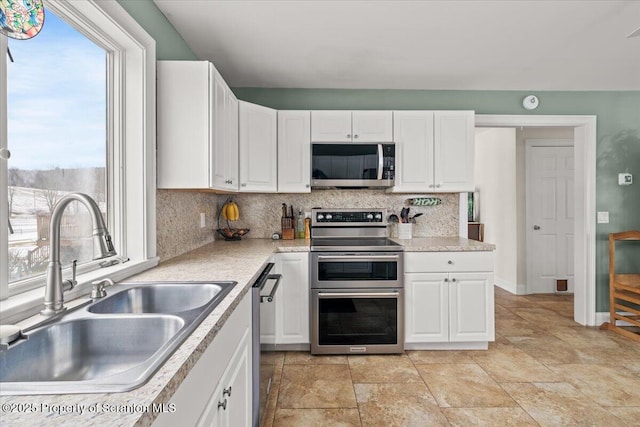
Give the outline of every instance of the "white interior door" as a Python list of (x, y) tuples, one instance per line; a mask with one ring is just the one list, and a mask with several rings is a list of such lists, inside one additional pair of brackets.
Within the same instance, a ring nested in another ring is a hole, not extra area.
[(527, 184), (526, 204), (527, 208), (527, 285), (528, 293), (556, 293), (556, 280), (568, 280), (568, 292), (574, 292), (574, 273), (573, 268), (574, 246), (574, 151), (572, 146), (542, 146), (532, 141), (527, 141), (526, 152)]

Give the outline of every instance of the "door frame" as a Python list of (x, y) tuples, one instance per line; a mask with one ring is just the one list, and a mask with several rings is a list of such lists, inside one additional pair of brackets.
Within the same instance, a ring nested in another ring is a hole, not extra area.
[[(530, 161), (531, 149), (534, 147), (558, 147), (571, 148), (574, 154), (575, 159), (575, 146), (572, 139), (525, 139), (525, 146), (525, 225), (526, 229), (525, 236), (526, 253), (530, 254), (532, 250), (532, 229), (533, 225), (530, 198), (532, 191), (531, 166)], [(526, 256), (526, 275), (527, 279), (526, 288), (526, 294), (533, 293), (532, 285), (533, 281), (532, 267), (532, 256)], [(573, 280), (575, 289), (575, 275)]]
[[(575, 275), (574, 304), (574, 320), (581, 325), (596, 326), (595, 302), (596, 290), (596, 269), (595, 265), (596, 223), (595, 219), (596, 205), (596, 129), (597, 117), (592, 115), (503, 115), (477, 114), (475, 118), (475, 127), (574, 127), (575, 188), (574, 205), (575, 210), (574, 235), (574, 271)], [(460, 215), (460, 229), (466, 228), (467, 215)]]

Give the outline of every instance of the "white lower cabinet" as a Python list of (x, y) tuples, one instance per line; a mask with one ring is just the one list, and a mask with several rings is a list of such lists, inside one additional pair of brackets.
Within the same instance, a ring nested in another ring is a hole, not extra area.
[(405, 349), (473, 349), (486, 348), (489, 342), (495, 339), (493, 275), (493, 252), (440, 252), (436, 253), (422, 252), (406, 252), (405, 260)]
[(154, 423), (154, 427), (171, 426), (246, 426), (252, 425), (251, 328), (251, 291), (243, 299), (209, 346), (172, 397), (169, 403), (175, 408), (175, 412), (167, 412), (160, 414)]
[(261, 303), (261, 342), (267, 344), (284, 345), (306, 345), (310, 344), (309, 331), (309, 252), (293, 252), (291, 253), (275, 253), (273, 259), (275, 263), (273, 272), (283, 275), (277, 291), (273, 303)]

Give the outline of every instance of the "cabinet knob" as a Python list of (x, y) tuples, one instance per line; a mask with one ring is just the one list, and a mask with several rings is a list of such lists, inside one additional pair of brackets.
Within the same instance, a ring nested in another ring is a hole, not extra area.
[(452, 278), (452, 282), (456, 282), (456, 278)]
[(441, 186), (442, 185), (438, 184), (437, 183), (436, 188), (440, 188)]
[(434, 186), (435, 185), (431, 184), (427, 187), (432, 188), (434, 188)]
[(242, 187), (246, 187), (246, 183), (242, 183), (241, 186)]
[(229, 386), (228, 389), (223, 389), (223, 398), (225, 395), (229, 395), (227, 396), (231, 397), (232, 386)]
[(356, 134), (355, 136), (354, 134), (354, 139), (358, 139), (359, 136)]
[(233, 184), (233, 180), (229, 180), (229, 184)]
[(227, 403), (227, 399), (225, 398), (223, 402), (218, 402), (218, 406), (217, 404), (218, 410), (221, 406), (223, 409), (224, 410), (226, 410)]
[(448, 262), (449, 265), (453, 264), (453, 262), (454, 261), (450, 260)]
[(347, 134), (346, 136), (347, 138), (351, 138), (351, 134)]
[(306, 188), (310, 188), (310, 184), (306, 184), (305, 186)]
[(450, 279), (446, 278), (445, 277), (444, 282), (449, 282), (449, 280)]

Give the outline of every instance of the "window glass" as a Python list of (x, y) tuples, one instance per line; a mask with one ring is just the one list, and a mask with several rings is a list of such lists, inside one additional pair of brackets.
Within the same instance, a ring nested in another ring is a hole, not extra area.
[[(11, 287), (24, 280), (44, 273), (49, 259), (49, 225), (52, 208), (63, 195), (70, 192), (83, 192), (94, 198), (98, 203), (106, 220), (107, 204), (107, 98), (106, 51), (59, 18), (50, 10), (46, 10), (46, 20), (41, 32), (31, 40), (9, 40), (10, 57), (7, 67), (7, 121), (8, 147), (12, 154), (8, 162), (8, 195), (9, 217), (8, 254), (8, 280)], [(91, 221), (87, 209), (82, 205), (75, 202), (66, 208), (62, 221), (61, 236), (61, 262), (66, 265), (77, 258), (79, 264), (92, 259)]]

